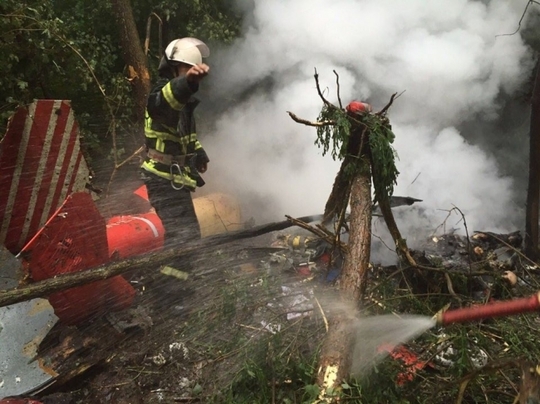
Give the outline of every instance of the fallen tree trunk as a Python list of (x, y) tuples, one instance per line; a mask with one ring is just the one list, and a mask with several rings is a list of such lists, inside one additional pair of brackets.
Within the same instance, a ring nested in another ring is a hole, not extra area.
[[(192, 243), (186, 244), (181, 247), (170, 247), (158, 252), (121, 261), (110, 262), (101, 266), (78, 272), (62, 274), (52, 278), (4, 291), (0, 291), (0, 307), (6, 306), (40, 297), (45, 297), (59, 291), (120, 275), (128, 271), (140, 269), (151, 266), (155, 267), (163, 264), (175, 258), (197, 252), (204, 249), (221, 245), (243, 239), (252, 238), (275, 231), (282, 230), (295, 225), (291, 220), (280, 221), (258, 226), (248, 229), (214, 236), (202, 239)], [(295, 219), (304, 222), (310, 222), (321, 219), (322, 215), (316, 216), (307, 216)]]

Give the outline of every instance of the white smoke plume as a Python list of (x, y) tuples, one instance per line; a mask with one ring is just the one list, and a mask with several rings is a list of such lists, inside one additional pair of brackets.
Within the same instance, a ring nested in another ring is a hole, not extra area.
[[(460, 0), (252, 0), (242, 37), (227, 49), (215, 52), (211, 59), (212, 67), (211, 96), (228, 102), (217, 119), (212, 134), (203, 139), (211, 160), (207, 188), (234, 192), (250, 205), (245, 209), (260, 223), (270, 220), (283, 220), (285, 214), (296, 216), (322, 213), (339, 165), (314, 145), (317, 130), (293, 122), (286, 112), (291, 111), (304, 119), (315, 120), (323, 104), (317, 94), (313, 76), (315, 67), (326, 96), (337, 105), (335, 70), (339, 75), (341, 100), (346, 104), (354, 99), (370, 102), (376, 111), (382, 109), (393, 93), (402, 93), (388, 112), (394, 132), (400, 174), (395, 194), (423, 199), (422, 203), (399, 211), (399, 225), (406, 238), (411, 239), (419, 228), (432, 231), (444, 221), (449, 209), (456, 205), (465, 214), (469, 230), (511, 231), (523, 223), (522, 212), (514, 203), (512, 178), (501, 176), (495, 157), (465, 139), (459, 128), (462, 123), (477, 119), (487, 121), (497, 118), (501, 97), (512, 96), (532, 72), (531, 53), (518, 33), (513, 35), (527, 2), (502, 0), (482, 1)], [(464, 231), (457, 214), (446, 225)]]

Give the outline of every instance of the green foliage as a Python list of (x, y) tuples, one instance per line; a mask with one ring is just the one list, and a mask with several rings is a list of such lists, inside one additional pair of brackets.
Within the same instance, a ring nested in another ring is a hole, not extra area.
[[(372, 373), (358, 381), (348, 381), (353, 390), (345, 391), (347, 397), (359, 397), (354, 403), (435, 403), (456, 402), (462, 388), (463, 403), (513, 403), (516, 395), (515, 387), (520, 377), (519, 359), (525, 358), (536, 364), (540, 355), (540, 346), (536, 343), (537, 327), (534, 316), (525, 314), (433, 328), (406, 344), (407, 349), (415, 353), (420, 361), (427, 361), (430, 365), (417, 371), (414, 377), (401, 386), (394, 383), (408, 367), (398, 359), (384, 359)], [(484, 304), (483, 300), (473, 300), (466, 282), (462, 282), (467, 269), (455, 267), (443, 269), (451, 280), (455, 295), (451, 295), (441, 286), (448, 282), (440, 271), (427, 271), (419, 279), (413, 272), (397, 274), (389, 268), (377, 268), (375, 277), (365, 293), (375, 301), (364, 306), (365, 315), (396, 313), (413, 313), (431, 316), (448, 303), (453, 303), (452, 308)], [(528, 296), (538, 290), (538, 274), (526, 276), (530, 284), (519, 289), (505, 290), (498, 283), (503, 281), (495, 279), (488, 295), (498, 300)]]
[(46, 1), (33, 3), (33, 7), (26, 7), (18, 1), (6, 0), (0, 3), (0, 31), (3, 35), (0, 39), (0, 57), (2, 61), (0, 65), (0, 117), (4, 124), (0, 126), (2, 136), (5, 129), (5, 121), (19, 103), (25, 103), (31, 101), (34, 97), (34, 93), (39, 94), (41, 82), (38, 78), (40, 71), (40, 65), (47, 62), (50, 58), (50, 49), (53, 45), (50, 36), (44, 35), (39, 25), (38, 21), (42, 19), (51, 21), (52, 17), (50, 10), (50, 2)]
[(363, 122), (369, 127), (369, 140), (373, 172), (373, 180), (375, 192), (375, 201), (379, 201), (382, 197), (388, 197), (392, 195), (399, 173), (394, 162), (397, 157), (395, 150), (391, 145), (393, 143), (395, 136), (392, 131), (389, 123), (386, 118), (371, 114), (367, 114), (363, 116)]
[[(368, 132), (375, 196), (375, 201), (392, 196), (399, 172), (394, 164), (397, 157), (395, 150), (391, 145), (395, 137), (387, 118), (372, 114), (365, 114), (352, 120), (344, 110), (324, 104), (318, 118), (318, 122), (327, 123), (333, 122), (333, 124), (327, 124), (317, 127), (317, 137), (315, 144), (322, 148), (323, 156), (330, 152), (333, 159), (343, 159), (348, 156), (350, 134), (352, 125), (365, 125)], [(345, 167), (345, 173), (350, 177), (354, 175), (364, 162), (361, 158)]]
[(317, 137), (315, 144), (323, 149), (322, 152), (324, 156), (330, 151), (331, 155), (334, 160), (343, 159), (347, 154), (348, 145), (350, 136), (351, 123), (346, 113), (341, 109), (329, 107), (325, 104), (320, 113), (318, 119), (319, 122), (327, 122), (331, 121), (335, 123), (331, 125), (318, 126), (317, 131)]
[[(0, 57), (11, 62), (0, 66), (0, 93), (5, 97), (0, 100), (1, 121), (0, 130), (4, 134), (6, 120), (17, 106), (27, 104), (34, 99), (47, 98), (71, 100), (83, 133), (92, 134), (85, 138), (95, 145), (107, 134), (110, 118), (106, 113), (105, 102), (112, 102), (115, 109), (120, 109), (120, 101), (127, 107), (131, 106), (124, 95), (130, 90), (122, 74), (122, 65), (118, 63), (120, 58), (113, 40), (114, 36), (108, 3), (85, 4), (81, 1), (70, 2), (64, 1), (44, 1), (30, 0), (24, 3), (7, 0), (0, 7), (0, 29), (6, 33), (5, 41), (0, 41)], [(103, 98), (99, 85), (108, 93), (107, 99)], [(104, 24), (108, 19), (110, 24)]]
[(156, 69), (163, 49), (172, 39), (188, 36), (197, 37), (207, 42), (212, 50), (214, 44), (230, 43), (239, 35), (242, 16), (236, 12), (230, 0), (213, 0), (209, 1), (187, 0), (180, 2), (173, 0), (152, 1), (148, 0), (131, 0), (141, 39), (145, 37), (147, 19), (153, 13), (158, 16), (162, 23), (163, 27), (162, 43), (159, 42), (159, 32), (157, 21), (153, 20), (150, 40), (149, 57), (151, 69)]
[[(133, 127), (133, 103), (130, 84), (126, 78), (125, 66), (118, 40), (119, 25), (113, 13), (110, 1), (94, 2), (83, 0), (1, 0), (0, 5), (0, 57), (3, 62), (0, 66), (0, 138), (5, 132), (8, 118), (19, 105), (25, 105), (34, 99), (47, 98), (71, 100), (79, 123), (85, 145), (104, 155), (109, 155), (111, 125), (116, 125), (117, 139), (121, 145), (127, 135), (136, 132)], [(196, 36), (208, 42), (230, 42), (238, 35), (241, 17), (235, 13), (228, 0), (217, 0), (206, 2), (195, 0), (179, 2), (168, 0), (155, 1), (145, 0), (131, 0), (141, 42), (145, 42), (147, 18), (153, 13), (157, 14), (163, 23), (163, 48), (169, 40), (183, 36)], [(157, 24), (153, 25), (150, 40), (150, 69), (155, 71), (160, 57)], [(110, 109), (114, 111), (115, 117), (111, 116)]]

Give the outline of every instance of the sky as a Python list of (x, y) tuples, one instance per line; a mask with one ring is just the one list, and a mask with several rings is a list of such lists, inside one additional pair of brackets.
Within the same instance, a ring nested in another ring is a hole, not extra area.
[[(395, 211), (402, 234), (408, 239), (438, 231), (464, 231), (461, 215), (449, 210), (457, 206), (466, 218), (468, 230), (511, 232), (524, 225), (523, 207), (516, 200), (516, 178), (500, 158), (512, 143), (513, 160), (526, 167), (527, 126), (522, 122), (517, 135), (501, 129), (497, 119), (510, 100), (516, 98), (521, 85), (529, 79), (533, 68), (532, 54), (518, 33), (514, 35), (527, 1), (404, 0), (255, 0), (237, 3), (248, 13), (242, 36), (228, 48), (211, 50), (210, 96), (220, 103), (219, 112), (212, 117), (212, 130), (202, 139), (211, 160), (205, 192), (226, 191), (239, 196), (246, 214), (259, 223), (284, 219), (284, 215), (301, 216), (322, 213), (340, 164), (315, 146), (316, 129), (293, 122), (287, 111), (309, 120), (316, 120), (322, 104), (317, 94), (313, 74), (317, 70), (321, 87), (329, 100), (337, 104), (336, 72), (339, 76), (340, 95), (344, 105), (353, 100), (367, 101), (376, 112), (385, 106), (393, 93), (399, 93), (388, 114), (396, 138), (397, 164), (400, 173), (394, 194), (422, 199), (421, 203)], [(374, 233), (385, 227), (375, 220)], [(498, 142), (494, 139), (508, 139), (511, 134), (513, 142)]]

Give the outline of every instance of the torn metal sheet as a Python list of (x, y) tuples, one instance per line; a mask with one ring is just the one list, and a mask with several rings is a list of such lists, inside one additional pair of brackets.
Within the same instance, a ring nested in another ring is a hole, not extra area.
[(0, 245), (0, 290), (5, 290), (17, 287), (19, 282), (22, 278), (23, 274), (21, 263), (17, 258), (2, 245)]
[(56, 374), (53, 370), (46, 367), (38, 360), (36, 360), (38, 348), (43, 339), (58, 320), (53, 309), (45, 298), (28, 301), (5, 307), (0, 308), (0, 357), (0, 398), (24, 394), (34, 390), (52, 381)]
[[(28, 301), (0, 308), (0, 399), (9, 396), (22, 394), (48, 383), (54, 376), (54, 371), (42, 367), (39, 361), (33, 359), (37, 356), (38, 346), (58, 319), (48, 301), (44, 299), (35, 299)], [(21, 261), (11, 254), (4, 246), (0, 246), (0, 289), (10, 289), (18, 286), (23, 274), (21, 267)]]

